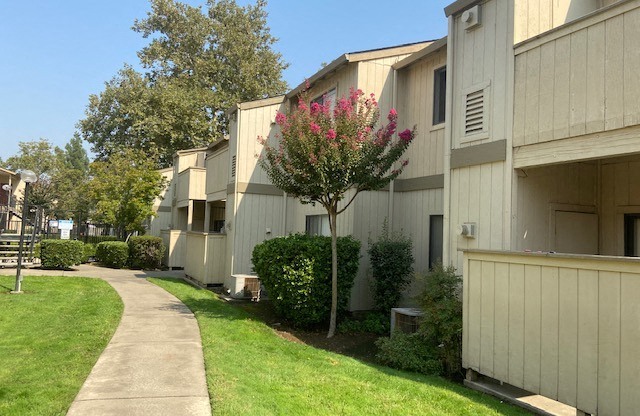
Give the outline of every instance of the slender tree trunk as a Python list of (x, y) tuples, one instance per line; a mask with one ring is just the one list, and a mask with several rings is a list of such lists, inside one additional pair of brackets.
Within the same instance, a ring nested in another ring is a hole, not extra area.
[(337, 211), (336, 207), (332, 207), (329, 212), (331, 235), (332, 265), (332, 297), (330, 323), (327, 338), (330, 338), (334, 336), (336, 328), (338, 295), (337, 276), (337, 230), (336, 225)]

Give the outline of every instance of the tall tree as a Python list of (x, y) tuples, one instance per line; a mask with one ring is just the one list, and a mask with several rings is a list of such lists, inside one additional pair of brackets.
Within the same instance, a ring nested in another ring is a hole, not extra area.
[(321, 204), (328, 212), (332, 242), (332, 303), (328, 338), (335, 334), (337, 310), (337, 216), (348, 208), (360, 192), (381, 189), (400, 174), (407, 161), (392, 169), (414, 138), (416, 132), (407, 129), (396, 135), (397, 112), (392, 109), (388, 116), (388, 123), (378, 128), (379, 110), (373, 95), (365, 97), (361, 90), (351, 91), (350, 98), (340, 98), (332, 114), (328, 101), (324, 106), (314, 102), (308, 107), (308, 97), (304, 93), (300, 98), (298, 106), (289, 116), (277, 112), (276, 121), (281, 130), (280, 143), (276, 145), (259, 138), (264, 147), (264, 155), (258, 161), (274, 185), (292, 196), (299, 198), (302, 203)]
[(121, 237), (136, 231), (144, 232), (144, 222), (155, 213), (152, 208), (155, 198), (159, 195), (166, 185), (165, 179), (155, 168), (154, 162), (144, 153), (135, 149), (125, 149), (118, 153), (114, 153), (107, 161), (96, 161), (90, 165), (92, 178), (87, 188), (90, 196), (96, 205), (95, 218), (116, 227)]
[(66, 168), (70, 169), (74, 169), (83, 173), (88, 173), (89, 167), (89, 159), (86, 151), (82, 145), (82, 139), (78, 133), (76, 132), (70, 140), (65, 146), (65, 150), (64, 163)]
[(99, 160), (105, 160), (112, 154), (129, 147), (157, 154), (157, 168), (170, 166), (175, 151), (205, 145), (226, 132), (225, 110), (235, 103), (283, 93), (288, 87), (282, 79), (282, 71), (287, 67), (280, 54), (271, 49), (276, 40), (270, 33), (266, 20), (265, 1), (258, 0), (256, 4), (240, 7), (232, 0), (209, 0), (206, 8), (192, 6), (173, 0), (151, 0), (152, 9), (147, 18), (135, 21), (133, 29), (152, 41), (137, 54), (146, 72), (142, 74), (126, 65), (113, 79), (106, 83), (105, 90), (99, 95), (90, 96), (85, 118), (78, 123), (82, 137), (90, 143)]

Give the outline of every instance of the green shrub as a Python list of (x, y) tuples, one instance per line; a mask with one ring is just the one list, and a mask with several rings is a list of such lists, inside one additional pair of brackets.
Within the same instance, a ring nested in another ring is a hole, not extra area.
[(388, 335), (390, 328), (390, 318), (389, 314), (375, 311), (368, 313), (361, 319), (347, 318), (339, 324), (337, 329), (339, 333), (371, 333), (381, 335)]
[(460, 298), (461, 280), (452, 266), (445, 267), (437, 263), (424, 277), (425, 283), (424, 289), (418, 299), (424, 314), (420, 320), (417, 332), (413, 334), (395, 333), (389, 338), (381, 338), (377, 343), (379, 349), (378, 358), (382, 363), (396, 368), (415, 371), (428, 374), (438, 374), (454, 379), (460, 379), (462, 375), (461, 360), (462, 338), (462, 304)]
[[(331, 237), (296, 234), (265, 241), (254, 248), (252, 260), (254, 268), (268, 292), (277, 314), (294, 325), (300, 327), (311, 327), (321, 324), (328, 323), (331, 304), (331, 265)], [(359, 265), (360, 242), (351, 237), (340, 237), (337, 242), (338, 252), (338, 318), (346, 311), (351, 290)]]
[(381, 338), (375, 343), (379, 349), (377, 357), (382, 364), (395, 368), (417, 372), (430, 375), (440, 375), (443, 371), (442, 364), (438, 356), (437, 348), (430, 344), (422, 333), (417, 333), (407, 334), (400, 332), (395, 332), (391, 338)]
[(414, 258), (412, 252), (412, 242), (410, 238), (405, 236), (400, 232), (388, 232), (386, 221), (381, 236), (376, 242), (369, 241), (368, 253), (370, 257), (371, 268), (373, 277), (373, 285), (375, 309), (388, 314), (390, 309), (398, 306), (402, 296), (402, 292), (407, 286), (412, 278)]
[(461, 279), (453, 266), (445, 267), (441, 264), (436, 264), (426, 276), (424, 289), (418, 300), (424, 313), (419, 328), (419, 332), (423, 333), (432, 345), (437, 345), (445, 376), (452, 378), (458, 378), (462, 373), (461, 362), (462, 340), (462, 322)]
[(151, 236), (132, 236), (129, 240), (129, 265), (133, 268), (150, 270), (160, 268), (163, 259), (165, 248), (162, 238)]
[(82, 263), (83, 247), (84, 244), (80, 241), (72, 240), (60, 240), (46, 239), (41, 241), (40, 246), (40, 256), (42, 268), (49, 269), (67, 269), (74, 265)]
[(127, 264), (129, 252), (128, 244), (121, 241), (108, 241), (99, 243), (96, 247), (96, 259), (107, 267), (116, 268), (124, 268)]
[(84, 245), (82, 263), (88, 263), (91, 258), (95, 258), (96, 254), (96, 245), (91, 243), (87, 243)]

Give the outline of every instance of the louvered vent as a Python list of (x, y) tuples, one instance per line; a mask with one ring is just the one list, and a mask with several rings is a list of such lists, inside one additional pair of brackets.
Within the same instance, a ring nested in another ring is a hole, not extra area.
[(475, 134), (484, 131), (484, 101), (485, 99), (484, 88), (467, 95), (466, 99), (465, 120), (465, 135)]
[(232, 178), (236, 176), (236, 155), (234, 155), (233, 157), (232, 155), (231, 168), (231, 176)]

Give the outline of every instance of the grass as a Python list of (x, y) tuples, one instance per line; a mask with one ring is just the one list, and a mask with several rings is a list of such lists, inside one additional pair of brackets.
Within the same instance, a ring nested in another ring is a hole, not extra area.
[(119, 322), (124, 305), (114, 290), (104, 281), (97, 279), (61, 277), (26, 277), (23, 287), (24, 295), (10, 295), (16, 277), (0, 276), (0, 415), (64, 415), (74, 399), (99, 356), (111, 338)]
[(369, 364), (341, 355), (284, 340), (276, 335), (273, 330), (244, 311), (227, 304), (208, 291), (195, 288), (177, 279), (153, 279), (148, 279), (175, 295), (193, 311), (199, 323), (204, 353), (208, 387), (214, 415), (299, 415), (303, 414), (324, 415), (525, 415), (526, 411), (502, 403), (498, 400), (437, 377), (430, 377)]

